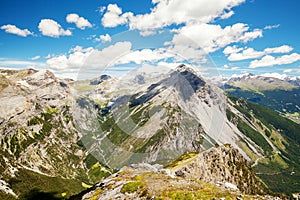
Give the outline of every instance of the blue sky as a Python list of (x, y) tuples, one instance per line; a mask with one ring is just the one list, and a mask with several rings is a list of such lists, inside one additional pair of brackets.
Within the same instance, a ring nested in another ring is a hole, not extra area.
[(199, 68), (205, 74), (218, 72), (222, 76), (230, 76), (234, 74), (251, 73), (260, 74), (271, 73), (275, 76), (284, 74), (296, 76), (300, 76), (300, 24), (298, 23), (300, 2), (293, 0), (282, 1), (278, 0), (187, 0), (183, 1), (175, 0), (143, 0), (117, 1), (91, 0), (87, 1), (79, 0), (30, 0), (26, 1), (12, 0), (2, 0), (0, 10), (0, 67), (48, 69), (60, 76), (76, 78), (78, 71), (98, 71), (107, 66), (114, 65), (116, 71), (121, 71), (146, 64), (163, 66), (176, 65), (180, 63), (189, 63)]

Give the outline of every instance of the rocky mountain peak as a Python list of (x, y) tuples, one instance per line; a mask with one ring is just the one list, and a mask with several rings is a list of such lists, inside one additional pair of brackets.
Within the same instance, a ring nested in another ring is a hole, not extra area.
[(41, 70), (21, 80), (28, 82), (26, 83), (30, 84), (28, 85), (35, 86), (39, 87), (43, 85), (49, 84), (57, 80), (54, 74), (48, 70)]
[(97, 85), (102, 83), (102, 82), (111, 78), (111, 76), (105, 74), (101, 75), (101, 76), (94, 79), (90, 81), (90, 85)]

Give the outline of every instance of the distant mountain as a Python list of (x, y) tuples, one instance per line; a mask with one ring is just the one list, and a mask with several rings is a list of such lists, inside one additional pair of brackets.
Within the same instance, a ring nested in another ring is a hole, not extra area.
[(296, 86), (292, 84), (287, 81), (272, 77), (259, 76), (252, 74), (246, 74), (244, 75), (239, 77), (235, 77), (228, 80), (225, 84), (225, 88), (239, 88), (239, 89), (251, 91), (258, 92), (274, 90), (291, 90), (297, 88)]
[(112, 77), (108, 75), (101, 75), (101, 76), (90, 81), (90, 84), (93, 85), (97, 85), (101, 83), (106, 80), (110, 79)]
[(299, 114), (300, 112), (300, 86), (299, 88), (300, 79), (296, 77), (285, 77), (281, 79), (270, 77), (257, 76), (252, 74), (248, 74), (241, 77), (232, 78), (227, 81), (224, 86), (226, 92), (232, 95), (243, 98), (278, 111), (297, 122), (300, 122)]

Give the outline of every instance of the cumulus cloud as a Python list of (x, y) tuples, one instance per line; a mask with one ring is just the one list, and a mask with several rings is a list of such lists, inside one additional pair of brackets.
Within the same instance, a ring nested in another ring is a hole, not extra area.
[(174, 55), (167, 52), (168, 51), (164, 48), (160, 49), (153, 49), (155, 50), (149, 49), (145, 49), (132, 51), (122, 57), (118, 60), (118, 63), (123, 64), (127, 64), (131, 62), (133, 62), (137, 64), (140, 64), (144, 62), (155, 62), (169, 58), (174, 57)]
[(255, 51), (253, 48), (248, 48), (244, 50), (240, 53), (234, 53), (230, 54), (230, 57), (229, 55), (228, 60), (233, 61), (244, 60), (248, 59), (252, 59), (260, 57), (264, 55), (264, 52)]
[(237, 53), (243, 50), (243, 48), (239, 48), (235, 45), (233, 46), (227, 46), (223, 51), (224, 54), (226, 55), (230, 54)]
[(248, 24), (238, 23), (231, 26), (227, 26), (223, 28), (219, 25), (209, 24), (194, 24), (185, 26), (177, 30), (177, 34), (175, 34), (171, 42), (173, 45), (189, 46), (197, 48), (201, 48), (207, 53), (213, 52), (225, 46), (234, 42), (244, 42), (249, 41), (262, 36), (261, 34), (257, 34), (258, 30), (250, 31)]
[(68, 56), (64, 55), (53, 57), (47, 60), (46, 63), (51, 69), (59, 71), (68, 69), (91, 68), (104, 68), (116, 61), (116, 59), (126, 52), (129, 52), (132, 46), (130, 42), (119, 42), (115, 44), (100, 50), (95, 49), (91, 47), (84, 49), (78, 46), (72, 49), (70, 54)]
[(150, 30), (157, 29), (169, 26), (173, 24), (188, 24), (197, 22), (198, 23), (207, 23), (213, 21), (216, 17), (226, 18), (230, 17), (234, 13), (230, 10), (234, 7), (244, 2), (244, 0), (225, 0), (221, 1), (217, 0), (200, 0), (196, 1), (192, 0), (174, 0), (170, 1), (166, 0), (152, 0), (154, 7), (152, 8), (150, 13), (134, 15), (130, 12), (122, 13), (122, 10), (115, 4), (109, 4), (107, 10), (102, 19), (103, 26), (108, 27), (114, 27), (119, 25), (128, 24), (130, 29), (145, 30)]
[(16, 25), (6, 24), (8, 25), (4, 25), (0, 27), (3, 31), (4, 29), (6, 33), (14, 34), (19, 36), (26, 37), (29, 35), (33, 35), (33, 32), (31, 32), (27, 29), (21, 29), (15, 26)]
[(244, 48), (246, 49), (240, 48), (235, 47), (237, 46), (229, 46), (224, 49), (223, 52), (225, 55), (229, 55), (228, 58), (229, 61), (236, 61), (250, 59), (258, 58), (268, 54), (284, 53), (288, 53), (292, 51), (293, 49), (293, 48), (287, 45), (282, 45), (282, 46), (270, 48), (267, 48), (262, 51), (257, 51), (252, 48)]
[(82, 30), (83, 30), (87, 27), (92, 27), (91, 23), (86, 19), (82, 17), (81, 17), (77, 14), (75, 13), (71, 13), (73, 14), (68, 14), (66, 18), (66, 21), (69, 23), (75, 23), (77, 27), (78, 28)]
[(293, 48), (287, 45), (282, 45), (282, 46), (271, 48), (267, 48), (263, 51), (267, 54), (276, 53), (288, 53), (292, 51), (293, 49)]
[(99, 41), (106, 42), (111, 42), (112, 40), (109, 34), (106, 33), (105, 35), (100, 35), (99, 38), (94, 39), (99, 42)]
[(275, 78), (283, 80), (288, 77), (286, 74), (281, 74), (274, 72), (270, 73), (266, 73), (259, 75), (261, 76)]
[(270, 67), (275, 65), (279, 65), (290, 64), (296, 62), (300, 60), (300, 54), (294, 53), (293, 54), (285, 55), (281, 56), (276, 58), (270, 55), (267, 55), (263, 57), (263, 58), (259, 60), (255, 60), (251, 62), (249, 68), (267, 67)]
[(50, 69), (60, 73), (64, 72), (68, 72), (69, 70), (82, 71), (82, 72), (90, 70), (104, 70), (115, 66), (127, 64), (132, 63), (138, 64), (147, 63), (153, 63), (162, 62), (166, 61), (166, 59), (175, 57), (175, 55), (168, 52), (168, 49), (164, 48), (156, 49), (152, 49), (132, 50), (132, 43), (124, 41), (126, 42), (118, 42), (105, 48), (101, 50), (95, 49), (93, 47), (85, 48), (77, 46), (71, 49), (67, 55), (61, 55), (52, 57), (46, 61), (46, 63)]
[(234, 13), (235, 12), (231, 10), (228, 12), (224, 12), (226, 13), (222, 14), (220, 18), (223, 19), (227, 19), (231, 17)]
[(115, 4), (109, 4), (107, 8), (107, 12), (103, 15), (103, 17), (101, 21), (103, 26), (106, 27), (116, 27), (116, 26), (124, 24), (128, 22), (128, 18), (133, 15), (131, 14), (133, 13), (126, 13), (122, 14), (122, 9), (117, 6), (119, 5)]
[(33, 57), (32, 56), (31, 60), (36, 60), (40, 58), (40, 56), (38, 55)]
[(60, 24), (59, 24), (55, 21), (51, 19), (42, 19), (40, 22), (38, 27), (40, 31), (42, 34), (43, 35), (51, 37), (68, 36), (72, 35), (72, 32), (69, 30), (64, 30), (61, 26)]

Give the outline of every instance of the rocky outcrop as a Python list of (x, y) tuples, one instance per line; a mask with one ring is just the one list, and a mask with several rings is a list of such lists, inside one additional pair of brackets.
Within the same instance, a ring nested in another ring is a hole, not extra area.
[[(180, 160), (180, 163), (173, 163), (173, 167), (164, 168), (160, 165), (152, 165), (144, 163), (139, 164), (128, 167), (123, 167), (118, 173), (114, 174), (107, 178), (96, 184), (92, 190), (77, 196), (77, 198), (81, 198), (85, 200), (96, 199), (155, 199), (157, 198), (164, 199), (244, 199), (277, 199), (271, 196), (259, 196), (258, 193), (262, 193), (261, 187), (250, 167), (247, 162), (237, 150), (228, 145), (224, 146), (214, 147), (199, 154), (194, 155), (187, 159)], [(250, 195), (249, 193), (257, 194), (254, 196)], [(239, 187), (237, 190), (235, 184)], [(243, 186), (238, 185), (243, 183)]]
[(172, 169), (177, 176), (182, 177), (188, 179), (196, 179), (226, 187), (233, 189), (237, 187), (241, 192), (249, 194), (255, 194), (262, 193), (262, 187), (253, 170), (251, 169), (250, 164), (238, 151), (237, 149), (232, 148), (232, 146), (228, 144), (228, 145), (217, 147), (212, 148), (206, 151), (200, 153), (186, 162), (177, 166)]

